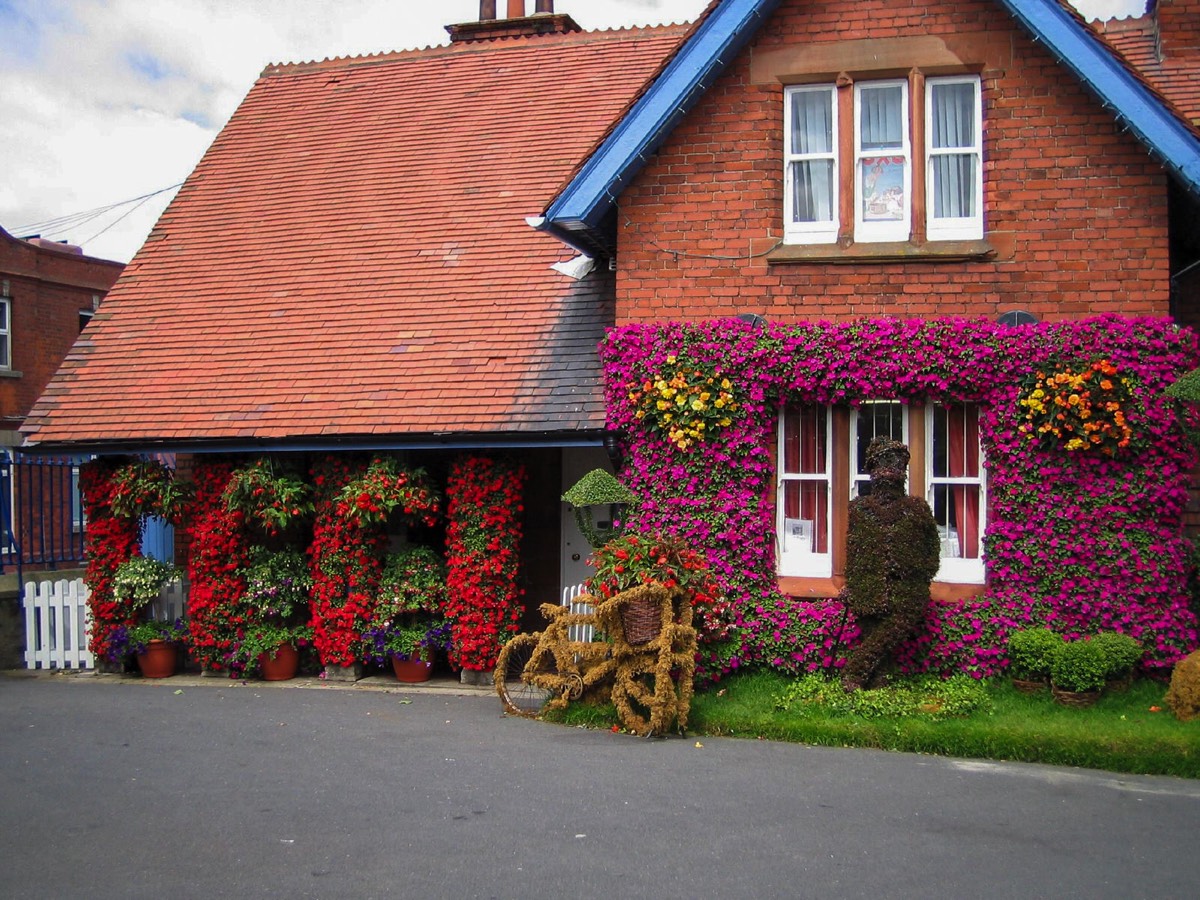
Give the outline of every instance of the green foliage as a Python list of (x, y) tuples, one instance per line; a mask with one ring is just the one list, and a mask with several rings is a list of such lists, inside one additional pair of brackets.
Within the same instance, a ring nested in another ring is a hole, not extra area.
[(178, 568), (170, 564), (145, 556), (135, 556), (119, 566), (113, 578), (113, 593), (116, 598), (126, 600), (131, 611), (140, 609), (157, 600), (161, 589), (164, 585), (179, 578), (181, 573)]
[(269, 534), (277, 534), (292, 524), (313, 513), (312, 491), (300, 474), (268, 457), (262, 457), (247, 466), (233, 472), (223, 495), (227, 510), (243, 512), (249, 521), (258, 524)]
[(1050, 674), (1053, 685), (1061, 690), (1075, 692), (1086, 692), (1097, 691), (1103, 688), (1107, 679), (1109, 670), (1109, 656), (1102, 644), (1098, 645), (1093, 638), (1065, 643), (1059, 647), (1052, 660)]
[(117, 653), (118, 657), (128, 652), (138, 655), (146, 652), (147, 646), (152, 641), (160, 640), (175, 643), (182, 643), (186, 639), (188, 631), (186, 626), (180, 618), (175, 620), (150, 620), (128, 627), (119, 643), (123, 644), (122, 650)]
[(387, 625), (399, 614), (407, 612), (440, 612), (446, 600), (447, 592), (447, 572), (445, 562), (431, 547), (420, 545), (410, 545), (388, 554), (384, 562), (374, 620), (379, 625)]
[(243, 597), (247, 604), (254, 608), (259, 618), (266, 620), (286, 621), (297, 615), (306, 615), (308, 611), (308, 594), (311, 582), (304, 556), (300, 551), (292, 549), (273, 551), (257, 546), (252, 552), (250, 564), (244, 572), (246, 587)]
[(967, 676), (957, 676), (944, 680), (929, 676), (900, 682), (881, 688), (847, 692), (839, 682), (827, 680), (820, 675), (808, 675), (796, 680), (776, 697), (776, 707), (804, 716), (857, 716), (868, 718), (907, 716), (921, 716), (936, 719), (970, 714), (987, 707), (987, 693), (979, 682)]
[(239, 642), (232, 658), (236, 664), (234, 668), (240, 668), (248, 674), (256, 669), (259, 656), (265, 653), (274, 659), (277, 651), (282, 645), (289, 644), (299, 647), (312, 641), (313, 631), (311, 627), (299, 625), (283, 625), (272, 623), (265, 623), (249, 627)]
[(639, 497), (623, 485), (611, 474), (601, 469), (594, 469), (586, 474), (561, 497), (573, 508), (575, 518), (580, 531), (593, 549), (597, 549), (622, 532), (622, 528), (616, 526), (615, 522), (606, 529), (596, 528), (591, 507), (608, 505), (624, 507), (638, 502)]
[(1044, 628), (1032, 628), (1015, 631), (1009, 636), (1007, 648), (1010, 661), (1010, 673), (1012, 677), (1029, 680), (1048, 679), (1051, 671), (1052, 661), (1064, 642), (1063, 636)]
[(1100, 649), (1105, 660), (1106, 678), (1114, 678), (1123, 676), (1131, 672), (1143, 656), (1144, 649), (1138, 641), (1130, 636), (1115, 632), (1101, 632), (1089, 640)]

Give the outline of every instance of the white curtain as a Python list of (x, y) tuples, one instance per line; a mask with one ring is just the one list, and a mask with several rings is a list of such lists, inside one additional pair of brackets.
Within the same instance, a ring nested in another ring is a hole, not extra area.
[(902, 148), (904, 139), (903, 122), (904, 111), (902, 88), (898, 85), (883, 87), (862, 89), (860, 95), (860, 138), (862, 151), (894, 149)]
[(818, 155), (829, 154), (829, 158), (806, 159), (793, 161), (791, 167), (793, 193), (792, 220), (798, 222), (827, 222), (833, 220), (834, 193), (833, 174), (833, 124), (832, 93), (828, 91), (798, 91), (792, 95), (791, 148), (792, 155)]
[(939, 218), (967, 218), (976, 216), (976, 197), (975, 193), (977, 160), (976, 147), (978, 138), (975, 132), (975, 85), (970, 83), (949, 83), (931, 85), (931, 146), (933, 150), (962, 149), (969, 151), (965, 153), (934, 153), (931, 158), (933, 185), (934, 217)]

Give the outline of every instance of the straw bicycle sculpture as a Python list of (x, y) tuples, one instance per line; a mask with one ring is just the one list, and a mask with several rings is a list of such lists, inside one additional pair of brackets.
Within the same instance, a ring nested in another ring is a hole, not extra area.
[[(627, 731), (644, 735), (665, 734), (673, 724), (682, 734), (689, 714), (695, 666), (696, 633), (692, 625), (692, 607), (682, 593), (649, 583), (596, 602), (593, 613), (577, 613), (553, 604), (543, 604), (540, 609), (550, 622), (545, 632), (517, 635), (501, 652), (494, 675), (495, 686), (508, 713), (536, 718), (545, 709), (563, 708), (571, 701), (587, 694), (598, 695), (611, 680), (611, 698)], [(593, 626), (605, 635), (603, 640), (584, 641), (571, 639), (580, 634), (581, 626)]]

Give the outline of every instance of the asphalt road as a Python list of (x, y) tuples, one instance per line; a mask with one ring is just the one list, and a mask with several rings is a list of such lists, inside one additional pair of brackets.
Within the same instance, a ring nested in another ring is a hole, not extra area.
[(1200, 781), (717, 738), (644, 739), (505, 718), (495, 697), (215, 683), (114, 681), (88, 677), (0, 678), (0, 897), (5, 898), (689, 898), (1194, 898), (1200, 895), (1196, 837), (1200, 830)]

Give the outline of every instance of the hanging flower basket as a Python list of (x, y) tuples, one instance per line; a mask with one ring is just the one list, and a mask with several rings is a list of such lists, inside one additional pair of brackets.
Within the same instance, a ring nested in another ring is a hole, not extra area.
[(638, 596), (631, 598), (621, 606), (621, 617), (626, 640), (630, 644), (636, 646), (651, 642), (661, 634), (662, 618), (661, 609), (653, 593), (645, 590), (638, 592)]

